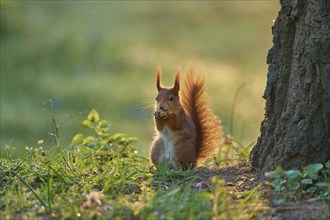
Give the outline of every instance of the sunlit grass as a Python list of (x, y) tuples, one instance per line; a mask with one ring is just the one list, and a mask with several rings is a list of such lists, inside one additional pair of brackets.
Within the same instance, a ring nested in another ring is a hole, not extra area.
[(263, 204), (257, 187), (252, 190), (241, 192), (225, 188), (225, 181), (216, 176), (212, 177), (210, 183), (206, 184), (207, 179), (203, 180), (206, 187), (198, 187), (201, 183), (196, 174), (199, 169), (184, 171), (180, 168), (170, 169), (166, 166), (153, 167), (146, 158), (138, 154), (134, 139), (122, 134), (114, 134), (110, 132), (109, 123), (101, 118), (97, 111), (92, 110), (81, 123), (84, 128), (82, 133), (76, 134), (69, 145), (61, 145), (60, 139), (56, 138), (54, 144), (49, 148), (43, 140), (39, 140), (34, 147), (26, 147), (20, 158), (15, 158), (11, 147), (6, 147), (0, 154), (0, 182), (2, 187), (0, 191), (0, 217), (4, 219), (42, 219), (46, 218), (67, 219), (91, 219), (95, 218), (106, 219), (201, 219), (220, 219), (224, 218), (243, 219), (250, 219), (262, 215), (268, 208)]

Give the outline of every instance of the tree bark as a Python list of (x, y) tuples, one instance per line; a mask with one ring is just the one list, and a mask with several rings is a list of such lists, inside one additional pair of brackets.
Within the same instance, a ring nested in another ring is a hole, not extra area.
[(330, 160), (330, 15), (330, 0), (281, 0), (281, 9), (272, 30), (273, 36), (273, 47), (268, 51), (267, 62), (268, 66), (267, 83), (263, 98), (266, 100), (265, 117), (261, 125), (261, 134), (250, 155), (250, 162), (252, 166), (266, 170), (273, 169), (279, 164), (286, 168), (297, 168), (312, 163)]

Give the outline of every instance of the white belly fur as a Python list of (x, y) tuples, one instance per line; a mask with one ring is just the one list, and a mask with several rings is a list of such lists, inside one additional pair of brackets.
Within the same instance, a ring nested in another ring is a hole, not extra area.
[(164, 141), (164, 155), (163, 155), (165, 160), (170, 160), (174, 154), (174, 145), (177, 139), (176, 135), (165, 125), (165, 126), (161, 132), (159, 132), (159, 133), (161, 137)]

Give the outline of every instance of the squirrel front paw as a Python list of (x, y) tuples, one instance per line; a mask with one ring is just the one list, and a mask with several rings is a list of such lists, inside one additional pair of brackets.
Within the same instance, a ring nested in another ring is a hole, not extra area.
[(159, 111), (155, 111), (157, 112), (154, 112), (154, 116), (156, 120), (162, 120), (167, 118), (167, 116), (166, 112)]

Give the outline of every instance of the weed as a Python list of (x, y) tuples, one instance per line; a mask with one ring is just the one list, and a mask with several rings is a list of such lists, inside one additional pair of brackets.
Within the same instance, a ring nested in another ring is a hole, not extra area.
[(274, 171), (268, 172), (266, 173), (266, 177), (273, 179), (272, 184), (274, 190), (281, 193), (282, 197), (273, 201), (275, 205), (281, 204), (287, 201), (296, 200), (304, 197), (311, 198), (318, 200), (325, 201), (329, 202), (330, 176), (330, 160), (324, 164), (318, 163), (309, 165), (305, 167), (301, 170), (289, 170), (285, 171), (281, 166), (277, 167)]
[(240, 142), (236, 141), (231, 135), (228, 135), (223, 138), (224, 140), (217, 154), (212, 158), (207, 160), (204, 164), (204, 166), (211, 167), (218, 166), (216, 167), (226, 166), (248, 161), (249, 155), (251, 150), (254, 145), (254, 142), (253, 142), (247, 146), (243, 146)]

